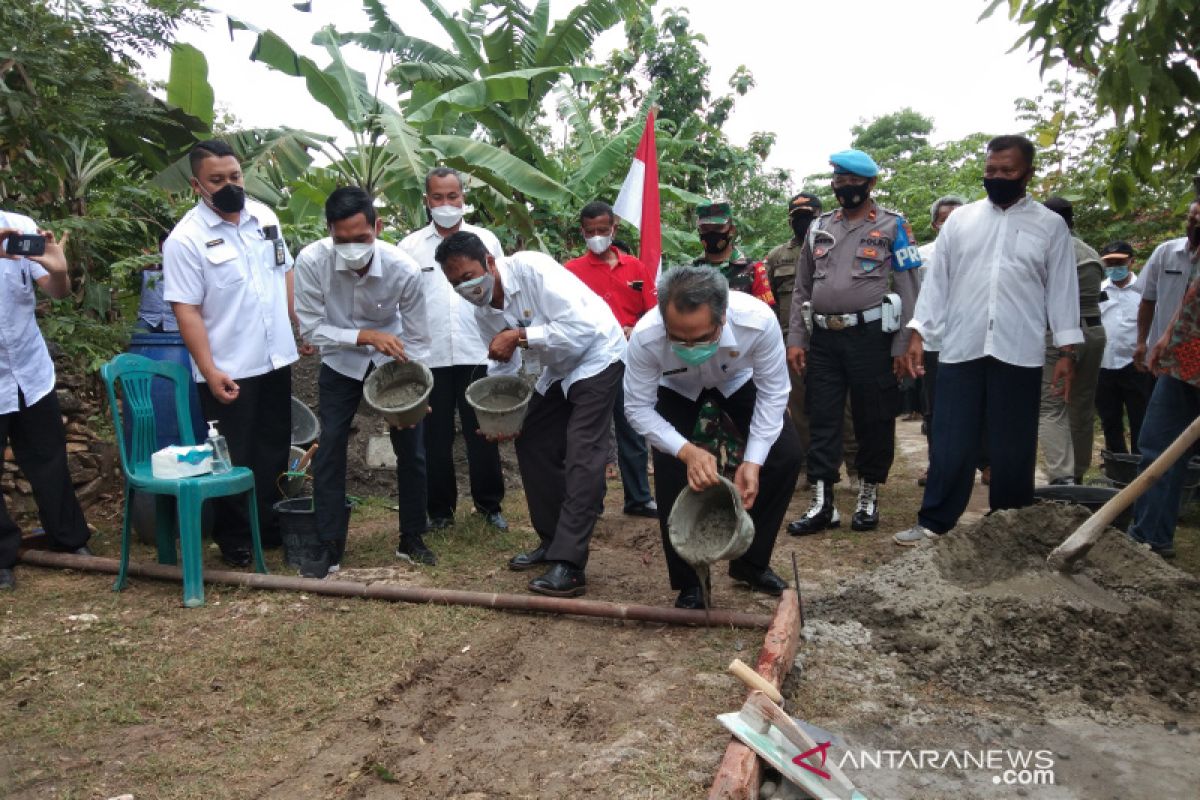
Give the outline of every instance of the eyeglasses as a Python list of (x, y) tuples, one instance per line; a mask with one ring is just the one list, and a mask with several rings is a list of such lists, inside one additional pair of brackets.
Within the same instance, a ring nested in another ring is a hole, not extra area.
[(668, 341), (672, 344), (676, 344), (691, 347), (704, 344), (709, 344), (719, 340), (723, 326), (718, 325), (712, 332), (701, 337), (691, 340), (687, 340), (668, 335)]

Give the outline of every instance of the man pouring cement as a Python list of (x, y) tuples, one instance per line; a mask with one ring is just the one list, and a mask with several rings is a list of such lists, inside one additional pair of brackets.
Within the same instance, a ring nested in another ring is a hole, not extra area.
[(528, 584), (530, 591), (564, 598), (585, 593), (589, 543), (604, 496), (609, 427), (624, 368), (625, 336), (611, 309), (587, 285), (545, 253), (523, 252), (496, 259), (476, 234), (460, 231), (444, 239), (434, 254), (455, 292), (475, 306), (475, 319), (491, 360), (499, 363), (488, 368), (491, 374), (517, 373), (525, 349), (537, 354), (543, 367), (515, 447), (533, 526), (541, 541), (537, 548), (510, 559), (510, 569), (523, 570), (543, 566), (547, 571)]
[(730, 563), (729, 576), (754, 590), (777, 596), (787, 585), (769, 566), (774, 543), (801, 470), (803, 454), (796, 427), (784, 424), (790, 387), (783, 338), (772, 309), (765, 303), (742, 292), (730, 292), (727, 280), (719, 273), (705, 266), (676, 267), (659, 276), (657, 307), (640, 320), (629, 339), (624, 386), (626, 415), (634, 429), (647, 437), (654, 448), (654, 465), (660, 525), (672, 588), (679, 591), (675, 607), (697, 609), (706, 604), (699, 576), (670, 545), (667, 520), (678, 495), (687, 487), (699, 492), (718, 483), (718, 454), (725, 452), (727, 469), (755, 526), (755, 537), (747, 553)]

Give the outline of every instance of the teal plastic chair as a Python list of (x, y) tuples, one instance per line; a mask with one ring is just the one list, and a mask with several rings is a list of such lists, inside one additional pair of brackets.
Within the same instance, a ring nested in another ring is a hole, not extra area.
[[(175, 412), (183, 445), (196, 445), (189, 408), (189, 377), (185, 368), (176, 363), (150, 360), (138, 354), (120, 354), (101, 368), (112, 413), (125, 483), (120, 569), (113, 588), (118, 592), (126, 586), (130, 544), (132, 494), (134, 490), (156, 495), (156, 535), (158, 563), (173, 565), (177, 563), (170, 498), (174, 496), (177, 513), (183, 576), (183, 602), (186, 607), (204, 606), (201, 519), (202, 504), (207, 499), (245, 493), (249, 506), (254, 562), (257, 573), (266, 573), (261, 545), (253, 471), (245, 467), (235, 467), (228, 473), (177, 479), (157, 479), (151, 472), (151, 455), (157, 449), (155, 413), (151, 390), (153, 379), (164, 378), (173, 383)], [(116, 392), (119, 382), (130, 418), (123, 420)], [(126, 425), (133, 429), (130, 441), (126, 442)]]

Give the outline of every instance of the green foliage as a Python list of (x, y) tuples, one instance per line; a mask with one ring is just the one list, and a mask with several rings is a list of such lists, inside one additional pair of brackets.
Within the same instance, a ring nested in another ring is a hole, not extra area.
[(106, 317), (99, 317), (70, 300), (50, 301), (50, 311), (40, 320), (40, 327), (47, 341), (56, 344), (66, 357), (90, 372), (97, 372), (100, 366), (127, 347), (130, 336), (130, 326), (111, 324)]
[[(1154, 180), (1159, 170), (1194, 173), (1200, 170), (1200, 73), (1197, 69), (1197, 54), (1200, 50), (1200, 5), (1193, 0), (1141, 0), (1135, 3), (1112, 0), (1007, 0), (1008, 15), (1027, 29), (1014, 45), (1014, 50), (1023, 45), (1040, 60), (1042, 73), (1064, 61), (1093, 79), (1096, 108), (1102, 113), (1113, 113), (1117, 131), (1106, 143), (1113, 166), (1108, 172), (1109, 198), (1119, 210), (1135, 208), (1135, 180)], [(992, 0), (981, 16), (990, 16), (1006, 0)]]

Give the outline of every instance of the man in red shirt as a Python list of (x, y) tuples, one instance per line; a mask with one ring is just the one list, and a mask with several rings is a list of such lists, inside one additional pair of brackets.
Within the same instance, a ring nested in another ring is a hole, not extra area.
[[(580, 212), (581, 231), (587, 247), (587, 253), (566, 263), (565, 267), (579, 278), (608, 304), (628, 338), (634, 326), (645, 312), (655, 307), (657, 302), (653, 275), (640, 260), (612, 246), (616, 223), (614, 211), (608, 203), (598, 200), (587, 204)], [(647, 472), (648, 453), (644, 438), (634, 431), (625, 417), (623, 393), (619, 392), (614, 408), (614, 416), (619, 464), (624, 493), (624, 514), (657, 518), (658, 510), (651, 493)]]

